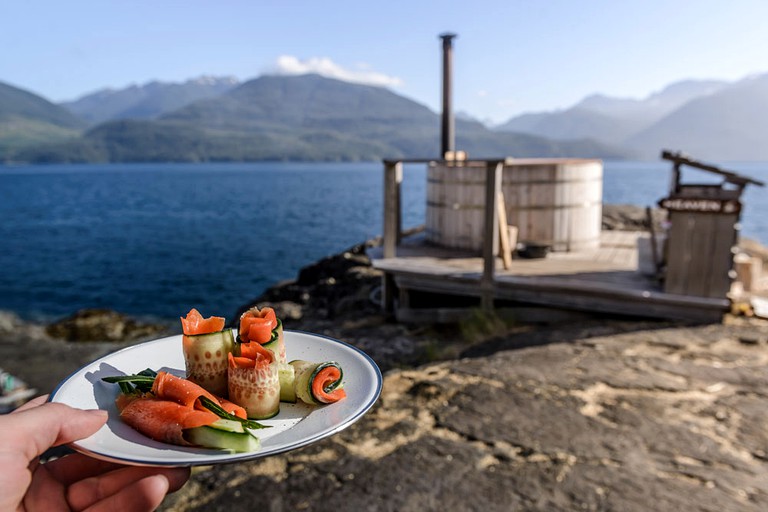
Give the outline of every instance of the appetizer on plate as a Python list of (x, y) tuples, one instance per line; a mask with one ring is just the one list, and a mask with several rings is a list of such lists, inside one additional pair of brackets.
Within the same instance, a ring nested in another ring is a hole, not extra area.
[(301, 402), (315, 406), (332, 404), (346, 397), (341, 366), (335, 362), (286, 361), (286, 349), (282, 324), (272, 308), (250, 308), (241, 316), (236, 338), (232, 329), (225, 329), (225, 318), (213, 316), (205, 318), (194, 308), (181, 320), (183, 329), (182, 342), (186, 379), (167, 372), (148, 369), (134, 375), (104, 377), (104, 381), (120, 385), (121, 392), (116, 400), (121, 420), (146, 436), (157, 441), (183, 446), (198, 446), (239, 452), (258, 450), (260, 443), (253, 431), (266, 427), (254, 420), (269, 419), (279, 414), (281, 402)]
[(278, 414), (280, 409), (281, 385), (279, 377), (279, 367), (275, 353), (257, 342), (252, 342), (239, 344), (239, 356), (229, 355), (228, 382), (230, 400), (246, 409), (248, 417), (258, 419), (265, 419), (270, 418)]
[(234, 347), (234, 337), (231, 329), (225, 329), (225, 318), (213, 316), (205, 318), (200, 314), (198, 310), (193, 308), (185, 317), (181, 317), (183, 335), (182, 340), (187, 379), (198, 384), (207, 390), (219, 396), (226, 396), (228, 389), (227, 377), (228, 357)]
[(238, 342), (242, 343), (257, 342), (273, 352), (277, 359), (278, 364), (286, 364), (286, 351), (284, 337), (283, 326), (281, 320), (277, 318), (273, 308), (269, 307), (259, 308), (254, 306), (241, 315), (239, 324), (238, 337)]

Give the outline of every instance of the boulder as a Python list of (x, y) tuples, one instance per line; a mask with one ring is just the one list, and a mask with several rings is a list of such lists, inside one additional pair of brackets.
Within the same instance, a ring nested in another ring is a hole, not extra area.
[(167, 326), (159, 324), (143, 323), (118, 312), (106, 309), (84, 309), (47, 326), (46, 331), (51, 337), (74, 342), (119, 341), (131, 341), (155, 337), (167, 331)]
[(231, 318), (236, 319), (246, 310), (255, 306), (260, 307), (269, 306), (275, 308), (277, 314), (284, 322), (287, 328), (296, 328), (300, 321), (302, 329), (306, 329), (308, 324), (313, 328), (318, 328), (317, 322), (330, 321), (343, 321), (352, 317), (379, 314), (379, 305), (370, 299), (381, 284), (382, 273), (373, 268), (365, 249), (378, 242), (371, 241), (353, 246), (337, 254), (329, 256), (299, 270), (297, 279), (276, 284), (268, 289), (263, 294), (240, 307)]
[[(602, 211), (602, 230), (609, 230), (636, 231), (647, 231), (649, 226), (647, 216), (646, 209), (640, 206), (620, 204), (603, 204)], [(654, 228), (657, 233), (662, 232), (662, 227), (666, 217), (666, 211), (658, 208), (652, 208), (651, 215), (654, 224)]]

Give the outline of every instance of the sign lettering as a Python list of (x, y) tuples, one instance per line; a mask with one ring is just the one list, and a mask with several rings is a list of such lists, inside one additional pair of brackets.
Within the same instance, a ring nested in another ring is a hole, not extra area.
[(708, 213), (724, 213), (728, 214), (740, 212), (741, 207), (741, 203), (734, 199), (724, 200), (708, 198), (691, 198), (670, 197), (659, 200), (659, 207), (672, 211)]

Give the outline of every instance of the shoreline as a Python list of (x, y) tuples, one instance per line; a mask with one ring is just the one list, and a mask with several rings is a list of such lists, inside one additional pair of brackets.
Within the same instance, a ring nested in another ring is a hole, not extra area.
[[(490, 316), (480, 313), (455, 324), (408, 325), (395, 322), (372, 299), (380, 289), (382, 273), (372, 267), (367, 250), (382, 243), (379, 236), (325, 257), (298, 270), (295, 278), (274, 284), (257, 297), (247, 301), (227, 319), (229, 326), (235, 325), (240, 313), (252, 305), (268, 305), (274, 308), (287, 329), (312, 332), (349, 342), (372, 356), (384, 372), (396, 368), (410, 368), (436, 361), (458, 358), (468, 353), (492, 353), (494, 344), (487, 341), (503, 336), (523, 334), (536, 338), (535, 333), (541, 329), (560, 328), (570, 332), (563, 337), (573, 339), (598, 328), (619, 331), (684, 326), (683, 322), (667, 321), (578, 312), (559, 314), (540, 314), (545, 308), (522, 308), (528, 321), (520, 321), (520, 315), (500, 310)], [(147, 321), (147, 317), (132, 317), (115, 311), (94, 309), (78, 311), (50, 323), (30, 322), (11, 312), (0, 311), (0, 368), (14, 375), (44, 393), (81, 366), (110, 352), (140, 342), (181, 333), (177, 318)], [(646, 230), (646, 213), (644, 208), (631, 205), (606, 205), (603, 211), (603, 230)], [(744, 239), (750, 250), (768, 260), (768, 248), (755, 241)], [(31, 344), (43, 349), (44, 357), (35, 357), (28, 349)], [(661, 224), (660, 211), (654, 210), (654, 224)]]

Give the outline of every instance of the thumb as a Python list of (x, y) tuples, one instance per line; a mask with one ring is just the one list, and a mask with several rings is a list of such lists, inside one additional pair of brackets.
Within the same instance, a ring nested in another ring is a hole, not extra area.
[(40, 406), (0, 417), (0, 430), (4, 432), (5, 439), (0, 442), (0, 450), (22, 452), (25, 456), (30, 461), (41, 454), (50, 447), (64, 444), (88, 437), (104, 425), (108, 416), (106, 411), (98, 410), (86, 410), (76, 409), (60, 403), (47, 403)]

